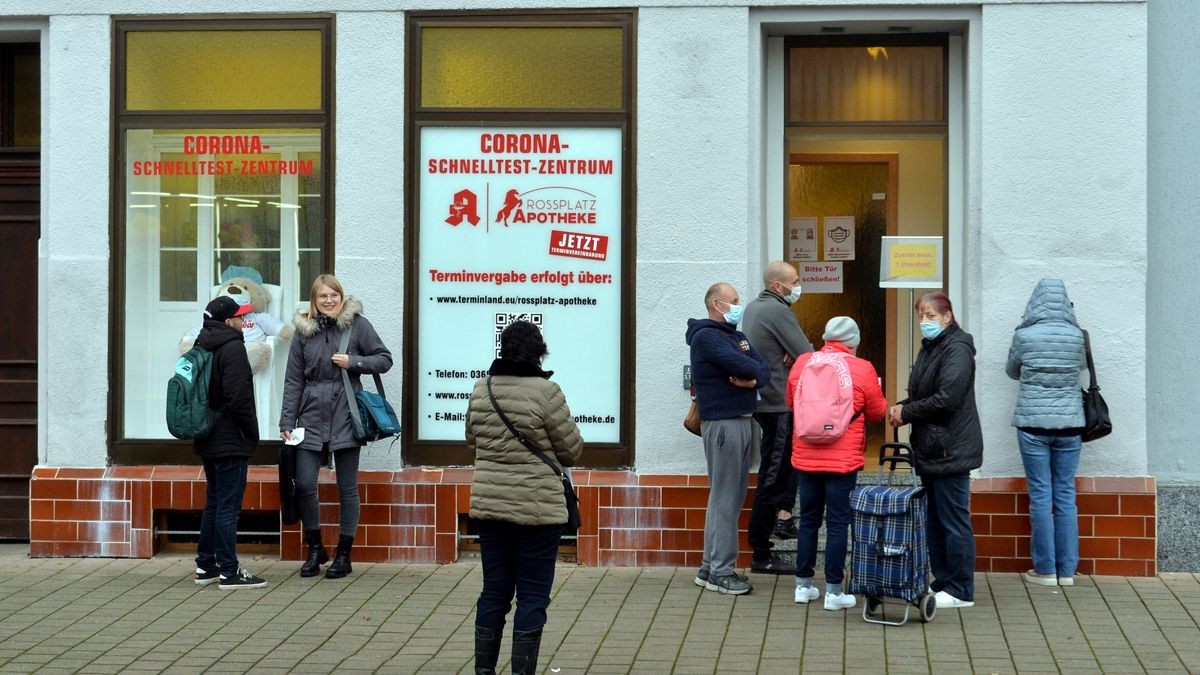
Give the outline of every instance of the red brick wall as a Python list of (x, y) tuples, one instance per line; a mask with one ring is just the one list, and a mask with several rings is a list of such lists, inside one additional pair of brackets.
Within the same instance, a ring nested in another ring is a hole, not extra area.
[[(31, 482), (31, 555), (35, 557), (83, 556), (146, 557), (153, 555), (153, 515), (155, 510), (202, 510), (206, 485), (200, 467), (160, 466), (82, 469), (37, 467)], [(578, 535), (578, 557), (582, 564), (594, 566), (698, 566), (700, 562), (708, 478), (696, 475), (638, 475), (627, 471), (574, 471), (584, 524)], [(362, 514), (356, 540), (355, 559), (382, 562), (451, 562), (458, 557), (458, 516), (469, 511), (471, 469), (411, 469), (394, 472), (361, 472)], [(1082, 573), (1140, 576), (1156, 574), (1156, 502), (1154, 478), (1078, 478)], [(1029, 568), (1028, 502), (1023, 479), (992, 478), (972, 481), (972, 506), (980, 571), (1022, 571)], [(276, 468), (252, 467), (242, 508), (248, 510), (279, 510)], [(324, 539), (337, 541), (337, 496), (333, 472), (322, 470), (319, 486)], [(303, 552), (299, 525), (281, 526), (281, 559), (300, 560)], [(752, 489), (739, 520), (744, 531), (748, 520)], [(738, 559), (741, 566), (749, 565), (748, 549)]]

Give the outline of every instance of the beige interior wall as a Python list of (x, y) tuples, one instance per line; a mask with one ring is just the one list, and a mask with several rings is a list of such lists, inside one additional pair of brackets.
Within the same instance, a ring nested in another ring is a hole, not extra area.
[[(931, 137), (910, 135), (856, 139), (822, 138), (789, 134), (788, 154), (896, 154), (899, 158), (897, 234), (907, 236), (945, 236), (947, 221), (945, 140), (940, 136)], [(891, 346), (894, 366), (891, 380), (898, 383), (897, 398), (906, 397), (904, 387), (907, 382), (910, 359), (906, 352), (910, 345), (916, 350), (921, 340), (914, 321), (913, 340), (907, 345), (903, 339)], [(905, 289), (896, 289), (898, 304), (896, 334), (902, 337), (909, 329), (909, 313), (904, 310), (908, 305), (909, 292)]]

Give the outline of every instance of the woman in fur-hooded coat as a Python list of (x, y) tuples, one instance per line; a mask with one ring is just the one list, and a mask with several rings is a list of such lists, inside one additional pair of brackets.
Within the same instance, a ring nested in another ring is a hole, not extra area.
[[(361, 391), (360, 375), (388, 372), (392, 365), (392, 356), (367, 318), (363, 316), (361, 302), (346, 295), (339, 281), (331, 275), (319, 275), (312, 286), (309, 309), (298, 312), (294, 320), (296, 330), (288, 358), (280, 424), (281, 438), (291, 442), (293, 430), (304, 429), (296, 454), (295, 496), (309, 549), (307, 560), (301, 569), (301, 576), (316, 576), (329, 557), (322, 544), (316, 486), (322, 455), (330, 451), (334, 456), (340, 504), (339, 537), (336, 557), (326, 573), (327, 578), (342, 578), (351, 571), (350, 551), (358, 524), (360, 507), (357, 479), (361, 442), (355, 439), (351, 417), (342, 371), (347, 371), (354, 392)], [(339, 351), (341, 335), (351, 330), (348, 346), (344, 353)]]

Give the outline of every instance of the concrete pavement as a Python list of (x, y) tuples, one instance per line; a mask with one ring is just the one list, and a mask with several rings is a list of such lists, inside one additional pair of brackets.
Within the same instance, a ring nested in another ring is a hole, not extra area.
[[(1155, 578), (1080, 577), (1075, 588), (1028, 587), (1016, 574), (977, 574), (977, 606), (963, 610), (939, 610), (933, 623), (886, 627), (864, 623), (859, 608), (846, 612), (823, 611), (821, 603), (793, 604), (791, 576), (750, 575), (755, 592), (735, 598), (701, 590), (692, 583), (694, 570), (671, 568), (587, 568), (559, 566), (539, 667), (548, 673), (1083, 673), (1200, 672), (1200, 575), (1167, 573)], [(267, 589), (230, 591), (193, 585), (191, 557), (175, 554), (151, 559), (28, 559), (26, 546), (0, 546), (0, 672), (89, 673), (140, 671), (182, 673), (301, 672), (456, 673), (473, 672), (473, 605), (481, 584), (480, 566), (472, 561), (449, 565), (357, 564), (347, 579), (299, 578), (297, 562), (243, 558), (243, 565), (271, 582)], [(507, 673), (507, 635), (502, 670)]]

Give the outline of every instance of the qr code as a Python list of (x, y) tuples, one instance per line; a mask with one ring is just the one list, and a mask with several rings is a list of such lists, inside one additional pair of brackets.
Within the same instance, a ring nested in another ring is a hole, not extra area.
[(541, 330), (543, 326), (543, 314), (539, 313), (517, 313), (497, 312), (495, 316), (494, 349), (494, 358), (500, 358), (500, 340), (501, 334), (506, 327), (512, 323), (518, 321), (526, 321), (535, 325)]

